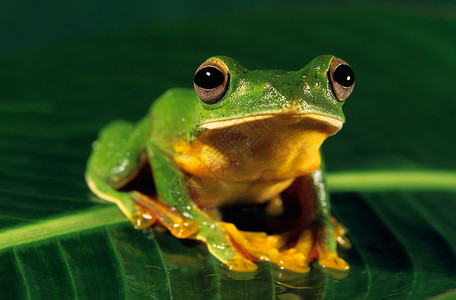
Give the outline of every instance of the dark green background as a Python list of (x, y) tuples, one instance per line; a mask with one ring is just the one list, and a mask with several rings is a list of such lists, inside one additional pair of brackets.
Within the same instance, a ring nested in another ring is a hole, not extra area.
[[(93, 212), (108, 206), (93, 201), (83, 179), (85, 163), (99, 129), (113, 118), (136, 120), (144, 115), (152, 101), (168, 88), (178, 86), (191, 87), (194, 70), (207, 57), (218, 54), (231, 56), (250, 69), (299, 69), (317, 55), (331, 53), (349, 62), (355, 71), (357, 81), (354, 92), (344, 106), (347, 122), (342, 131), (325, 143), (324, 148), (329, 174), (374, 174), (379, 171), (421, 173), (438, 170), (454, 176), (456, 165), (454, 73), (456, 69), (456, 7), (446, 3), (358, 1), (317, 3), (264, 1), (219, 3), (138, 1), (134, 4), (114, 1), (48, 1), (40, 3), (3, 1), (0, 9), (0, 234), (19, 228), (40, 228), (40, 222)], [(456, 210), (455, 184), (427, 191), (425, 185), (419, 191), (410, 187), (354, 190), (333, 193), (334, 215), (349, 228), (353, 248), (343, 253), (352, 268), (348, 277), (338, 280), (315, 267), (307, 276), (283, 275), (264, 263), (256, 279), (234, 278), (200, 246), (191, 246), (159, 233), (154, 240), (135, 230), (126, 222), (97, 227), (28, 243), (18, 243), (0, 250), (0, 290), (7, 291), (12, 298), (86, 297), (95, 298), (180, 297), (185, 294), (203, 298), (209, 296), (233, 297), (288, 296), (339, 298), (373, 298), (388, 297), (425, 299), (456, 287), (456, 226), (453, 215)], [(113, 210), (113, 218), (121, 220), (118, 210)]]

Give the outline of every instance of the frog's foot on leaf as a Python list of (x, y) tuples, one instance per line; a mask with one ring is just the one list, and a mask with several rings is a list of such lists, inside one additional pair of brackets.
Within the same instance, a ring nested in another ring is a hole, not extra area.
[[(281, 251), (279, 257), (275, 263), (282, 268), (296, 272), (306, 272), (310, 270), (309, 264), (316, 259), (322, 267), (341, 271), (350, 269), (348, 265), (343, 259), (339, 258), (336, 252), (331, 250), (330, 244), (335, 240), (329, 241), (329, 239), (336, 239), (339, 237), (344, 241), (346, 246), (349, 243), (347, 238), (342, 233), (342, 226), (340, 230), (332, 236), (328, 233), (332, 232), (326, 227), (321, 225), (316, 225), (316, 227), (305, 229), (301, 232), (299, 234), (294, 244), (291, 248)], [(289, 234), (285, 234), (282, 238), (287, 238)]]
[(350, 269), (349, 265), (341, 258), (337, 256), (337, 253), (328, 251), (322, 251), (321, 253), (320, 251), (318, 262), (322, 267), (334, 270), (341, 271), (346, 271)]
[(283, 245), (283, 241), (281, 240), (279, 236), (269, 236), (263, 232), (247, 232), (239, 231), (234, 224), (230, 223), (222, 222), (221, 223), (223, 227), (229, 235), (232, 244), (246, 257), (252, 261), (258, 262), (259, 261), (270, 261), (272, 257), (278, 256), (279, 252), (279, 248)]
[(281, 251), (289, 239), (291, 233), (286, 233), (278, 235), (268, 235), (263, 232), (250, 232), (240, 231), (231, 223), (221, 223), (230, 236), (233, 245), (246, 257), (255, 262), (262, 261), (269, 261), (277, 265), (282, 268), (296, 272), (306, 272), (310, 270), (309, 265), (308, 256), (311, 246), (308, 247), (307, 252), (296, 249), (292, 249)]
[(299, 242), (292, 248), (287, 248), (291, 239), (295, 232), (291, 231), (275, 235), (268, 235), (265, 233), (256, 233), (242, 232), (246, 237), (253, 248), (253, 252), (258, 252), (258, 249), (262, 249), (263, 252), (268, 252), (267, 256), (260, 257), (261, 260), (266, 260), (275, 264), (280, 268), (300, 273), (308, 272), (310, 269), (309, 265), (312, 260), (310, 254), (312, 247), (312, 233), (309, 228), (301, 233)]
[(184, 216), (177, 210), (138, 192), (132, 192), (133, 199), (137, 206), (135, 224), (136, 227), (142, 229), (151, 226), (157, 221), (171, 232), (175, 237), (185, 239), (195, 234), (199, 228), (199, 223), (189, 219)]
[[(233, 244), (246, 257), (254, 262), (263, 261), (269, 261), (284, 269), (301, 273), (310, 271), (310, 262), (318, 259), (320, 266), (337, 270), (348, 270), (349, 266), (343, 259), (339, 258), (335, 252), (330, 250), (324, 241), (331, 237), (327, 237), (327, 228), (323, 226), (313, 229), (305, 229), (299, 234), (292, 248), (287, 248), (291, 237), (297, 233), (292, 231), (276, 235), (268, 235), (263, 232), (244, 232), (237, 229), (234, 224), (228, 223), (221, 223), (230, 236)], [(347, 246), (348, 241), (342, 233), (343, 226), (340, 226), (335, 232), (335, 238), (340, 237)]]
[(192, 238), (206, 243), (209, 251), (219, 260), (228, 266), (229, 269), (242, 272), (251, 272), (257, 270), (257, 265), (248, 258), (242, 253), (231, 243), (229, 235), (219, 222), (208, 219), (202, 222), (198, 222), (185, 217), (178, 210), (152, 198), (137, 192), (133, 192), (130, 194), (136, 205), (136, 211), (135, 215), (132, 219), (133, 224), (140, 229), (148, 227), (157, 222), (171, 232), (175, 237), (183, 239), (188, 238)]
[(224, 226), (225, 223), (216, 221), (214, 222), (204, 222), (200, 228), (196, 236), (196, 239), (202, 241), (207, 244), (208, 249), (212, 255), (225, 264), (230, 270), (242, 272), (252, 272), (257, 270), (257, 266), (249, 255), (238, 246)]
[[(342, 242), (343, 247), (349, 247), (350, 243), (344, 234), (346, 230), (333, 218), (331, 218), (331, 222), (335, 225), (335, 229), (331, 235), (328, 227), (320, 225), (314, 230), (313, 239), (313, 243), (311, 251), (309, 256), (311, 261), (318, 259), (318, 262), (322, 267), (340, 271), (344, 271), (349, 270), (349, 266), (343, 259), (339, 257), (335, 251), (330, 248), (330, 239), (334, 239)], [(299, 245), (301, 242), (301, 236), (298, 243)]]

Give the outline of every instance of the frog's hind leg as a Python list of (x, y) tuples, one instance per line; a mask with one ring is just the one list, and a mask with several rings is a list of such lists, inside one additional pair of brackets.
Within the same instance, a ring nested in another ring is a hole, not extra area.
[(124, 121), (114, 121), (101, 130), (98, 139), (93, 146), (93, 153), (89, 159), (85, 176), (89, 187), (95, 195), (104, 200), (115, 203), (132, 223), (137, 227), (143, 228), (149, 226), (154, 223), (155, 219), (153, 216), (148, 216), (147, 212), (139, 210), (137, 205), (133, 199), (134, 194), (119, 190), (134, 179), (145, 163), (147, 158), (145, 148), (145, 144), (149, 136), (151, 127), (149, 119), (145, 118), (136, 124)]

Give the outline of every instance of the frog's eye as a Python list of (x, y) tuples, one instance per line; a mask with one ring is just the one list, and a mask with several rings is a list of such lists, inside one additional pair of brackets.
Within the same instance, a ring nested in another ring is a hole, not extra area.
[(211, 104), (215, 103), (222, 98), (225, 94), (227, 90), (229, 83), (229, 73), (226, 66), (218, 59), (210, 59), (201, 65), (197, 70), (194, 76), (194, 87), (197, 94), (200, 99), (207, 104)]
[(331, 63), (328, 73), (332, 89), (335, 96), (339, 101), (344, 101), (351, 93), (353, 89), (355, 81), (354, 73), (351, 67), (344, 61), (338, 58), (334, 58)]

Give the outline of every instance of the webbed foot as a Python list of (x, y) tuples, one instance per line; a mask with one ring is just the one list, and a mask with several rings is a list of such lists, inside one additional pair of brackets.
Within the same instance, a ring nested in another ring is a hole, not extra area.
[[(260, 261), (269, 261), (275, 264), (281, 268), (295, 272), (308, 272), (310, 269), (309, 264), (316, 259), (322, 267), (337, 270), (348, 270), (349, 266), (343, 259), (338, 257), (337, 253), (329, 245), (335, 241), (339, 241), (342, 247), (349, 247), (349, 242), (345, 235), (345, 229), (333, 219), (331, 220), (334, 227), (333, 236), (328, 235), (333, 231), (324, 226), (319, 225), (314, 228), (304, 229), (296, 236), (296, 232), (291, 231), (275, 235), (268, 235), (263, 232), (246, 232), (238, 230), (233, 223), (221, 223), (230, 236), (232, 242), (244, 256), (255, 262)], [(329, 239), (335, 239), (330, 242)]]
[[(318, 261), (321, 266), (325, 268), (342, 271), (349, 270), (349, 265), (342, 259), (338, 257), (337, 253), (330, 250), (324, 243), (320, 243), (315, 249), (318, 251), (317, 255)], [(335, 240), (340, 247), (347, 249), (351, 247), (351, 244), (349, 240), (346, 236), (347, 230), (344, 226), (337, 222), (335, 218), (331, 216), (330, 220), (332, 224), (333, 228), (333, 235)], [(325, 230), (321, 233), (324, 234)]]
[(290, 231), (282, 234), (272, 235), (268, 235), (263, 232), (246, 232), (238, 230), (232, 223), (223, 223), (224, 227), (230, 235), (233, 241), (242, 252), (253, 261), (268, 261), (275, 264), (280, 268), (289, 270), (295, 272), (306, 272), (310, 270), (309, 263), (310, 263), (309, 254), (312, 246), (310, 236), (310, 231), (304, 231), (302, 236), (309, 235), (309, 239), (298, 244), (295, 247), (287, 249), (288, 242), (292, 234)]
[(196, 239), (202, 241), (207, 244), (208, 250), (231, 270), (242, 272), (251, 272), (257, 270), (257, 265), (236, 248), (229, 236), (220, 223), (215, 221), (200, 222), (184, 217), (178, 210), (152, 198), (137, 192), (133, 192), (132, 197), (136, 205), (136, 217), (133, 224), (139, 229), (147, 228), (155, 223), (159, 223), (167, 229), (176, 237), (181, 239), (190, 238)]

